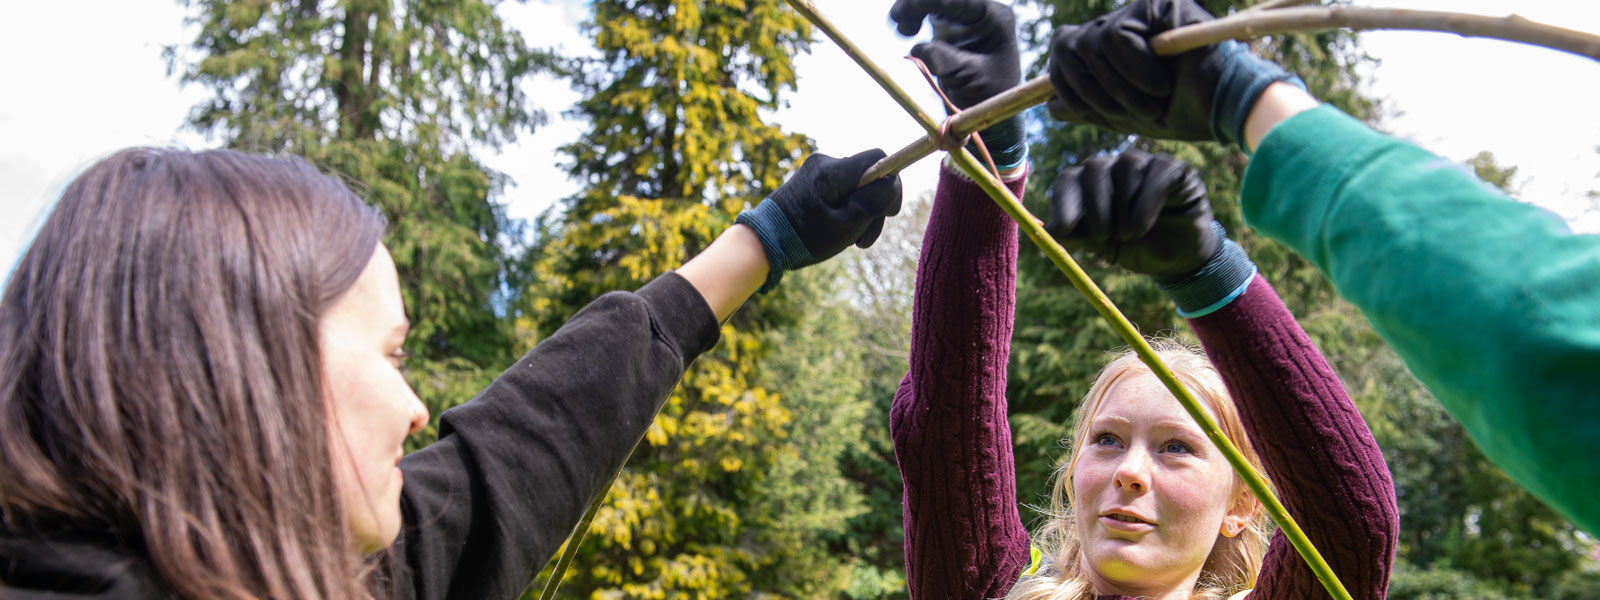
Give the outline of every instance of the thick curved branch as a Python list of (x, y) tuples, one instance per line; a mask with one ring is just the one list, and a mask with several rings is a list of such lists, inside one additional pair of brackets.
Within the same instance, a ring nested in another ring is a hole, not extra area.
[(1244, 14), (1292, 6), (1311, 4), (1316, 4), (1319, 0), (1265, 0), (1245, 8), (1234, 14)]
[[(1340, 28), (1359, 30), (1416, 30), (1455, 33), (1463, 36), (1491, 38), (1530, 44), (1568, 52), (1600, 61), (1600, 36), (1539, 23), (1518, 16), (1496, 17), (1445, 12), (1339, 6), (1248, 10), (1226, 17), (1169, 31), (1152, 39), (1152, 46), (1158, 54), (1176, 54), (1225, 40), (1291, 33), (1319, 32)], [(1048, 77), (1040, 76), (951, 117), (949, 135), (958, 138), (979, 131), (1049, 99), (1053, 93)], [(914, 142), (873, 165), (862, 178), (862, 185), (898, 171), (936, 151), (935, 143), (931, 134)]]
[(1531, 44), (1571, 53), (1600, 61), (1600, 36), (1535, 22), (1517, 15), (1498, 17), (1447, 12), (1401, 9), (1334, 6), (1288, 8), (1246, 12), (1173, 30), (1159, 35), (1152, 40), (1152, 47), (1158, 54), (1176, 54), (1222, 41), (1288, 33), (1311, 33), (1343, 28), (1354, 30), (1413, 30), (1447, 32), (1469, 37), (1484, 37)]

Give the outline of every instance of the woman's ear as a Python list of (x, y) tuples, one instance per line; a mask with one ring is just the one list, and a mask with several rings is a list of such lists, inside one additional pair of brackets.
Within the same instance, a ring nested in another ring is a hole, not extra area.
[(1226, 514), (1220, 528), (1220, 534), (1229, 538), (1234, 538), (1244, 531), (1259, 515), (1263, 507), (1248, 489), (1244, 489), (1236, 498), (1235, 502)]

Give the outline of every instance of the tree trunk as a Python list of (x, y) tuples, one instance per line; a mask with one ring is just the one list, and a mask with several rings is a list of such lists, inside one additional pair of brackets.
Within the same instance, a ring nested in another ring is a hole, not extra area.
[(363, 2), (351, 2), (346, 4), (343, 26), (344, 31), (339, 54), (340, 70), (338, 80), (334, 86), (334, 93), (340, 117), (339, 136), (349, 139), (371, 139), (375, 132), (364, 123), (369, 102), (362, 76), (366, 61), (366, 47), (370, 37), (369, 22), (373, 14)]

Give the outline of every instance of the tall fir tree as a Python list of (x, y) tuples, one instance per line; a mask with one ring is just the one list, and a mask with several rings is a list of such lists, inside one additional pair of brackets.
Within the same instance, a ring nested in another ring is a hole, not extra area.
[[(516, 302), (501, 290), (512, 289), (514, 250), (501, 242), (518, 234), (495, 199), (505, 180), (470, 155), (472, 145), (499, 147), (543, 122), (544, 116), (520, 91), (528, 77), (552, 66), (551, 54), (533, 50), (494, 13), (494, 2), (483, 0), (315, 0), (231, 2), (220, 0), (183, 0), (199, 33), (187, 49), (169, 48), (169, 63), (185, 82), (209, 88), (212, 97), (192, 110), (190, 125), (220, 138), (227, 147), (252, 152), (297, 154), (338, 176), (386, 215), (391, 228), (385, 242), (394, 257), (412, 327), (407, 348), (414, 356), (410, 381), (434, 415), (468, 398), (526, 347), (506, 313)], [(412, 445), (429, 441), (435, 433), (431, 425)]]
[[(842, 530), (844, 520), (860, 511), (857, 491), (838, 475), (837, 456), (860, 425), (834, 415), (859, 412), (853, 387), (818, 388), (819, 365), (802, 359), (799, 339), (838, 338), (838, 332), (800, 313), (800, 304), (813, 305), (824, 291), (816, 273), (792, 273), (775, 293), (754, 300), (723, 326), (720, 344), (692, 364), (604, 501), (561, 591), (564, 598), (646, 598), (823, 597), (849, 584), (838, 558), (819, 550), (819, 536)], [(584, 98), (571, 112), (588, 122), (588, 132), (562, 150), (570, 173), (585, 188), (546, 216), (530, 294), (540, 331), (555, 327), (589, 300), (609, 290), (634, 289), (696, 254), (732, 222), (737, 213), (774, 191), (811, 148), (810, 140), (767, 121), (796, 81), (790, 58), (810, 47), (810, 26), (778, 0), (637, 1), (596, 0), (584, 27), (600, 53), (573, 77)]]

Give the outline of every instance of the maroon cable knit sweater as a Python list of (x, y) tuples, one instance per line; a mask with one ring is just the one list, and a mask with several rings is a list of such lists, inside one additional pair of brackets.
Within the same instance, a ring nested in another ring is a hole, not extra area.
[[(924, 239), (916, 284), (909, 371), (899, 387), (891, 412), (891, 431), (904, 486), (904, 518), (907, 578), (912, 599), (974, 600), (1002, 597), (1013, 586), (1029, 559), (1029, 539), (1018, 514), (1011, 438), (1004, 394), (1014, 309), (1018, 230), (976, 184), (944, 169)], [(1229, 389), (1284, 504), (1356, 599), (1384, 598), (1400, 527), (1391, 477), (1370, 431), (1332, 370), (1265, 280), (1258, 275), (1245, 293), (1224, 308), (1190, 322)], [(1281, 533), (1273, 538), (1251, 600), (1327, 598), (1325, 590)], [(1020, 196), (1022, 179), (1008, 184)]]

